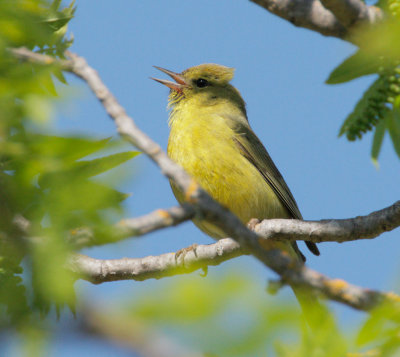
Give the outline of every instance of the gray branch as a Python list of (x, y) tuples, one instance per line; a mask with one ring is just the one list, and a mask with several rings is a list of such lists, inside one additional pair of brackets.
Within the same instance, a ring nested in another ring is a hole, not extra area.
[(357, 25), (362, 23), (367, 24), (373, 24), (379, 21), (383, 18), (383, 12), (378, 8), (374, 6), (368, 6), (360, 0), (262, 0), (250, 0), (272, 13), (290, 22), (294, 25), (312, 30), (326, 36), (331, 36), (351, 41), (349, 38), (350, 31)]
[(378, 8), (374, 6), (367, 6), (363, 1), (359, 0), (320, 0), (325, 8), (331, 11), (336, 17), (343, 26), (348, 29), (354, 26), (359, 23), (364, 23), (373, 24), (381, 20), (383, 16), (382, 11)]
[(194, 217), (195, 211), (191, 205), (184, 204), (181, 206), (177, 206), (166, 209), (158, 209), (152, 212), (139, 217), (129, 218), (123, 220), (117, 223), (113, 228), (112, 232), (107, 232), (107, 236), (103, 238), (99, 238), (98, 236), (102, 237), (102, 233), (95, 232), (90, 229), (85, 227), (72, 230), (67, 237), (67, 241), (75, 248), (80, 248), (103, 244), (113, 243), (127, 238), (141, 236), (157, 230), (177, 225)]
[[(294, 287), (304, 288), (324, 295), (328, 298), (361, 310), (369, 310), (383, 302), (389, 303), (399, 312), (398, 304), (400, 300), (398, 296), (360, 288), (340, 280), (330, 279), (321, 274), (310, 269), (301, 263), (290, 258), (288, 253), (278, 250), (273, 245), (261, 244), (264, 239), (243, 225), (237, 217), (214, 201), (182, 168), (175, 163), (161, 150), (160, 146), (151, 140), (147, 135), (140, 131), (99, 77), (96, 71), (88, 65), (84, 59), (68, 52), (69, 60), (58, 61), (51, 57), (38, 54), (23, 48), (10, 50), (14, 55), (23, 60), (30, 61), (43, 65), (53, 64), (76, 75), (87, 83), (95, 95), (101, 102), (109, 115), (115, 123), (119, 133), (153, 160), (161, 169), (164, 175), (173, 180), (185, 195), (187, 203), (192, 207), (194, 211), (225, 232), (237, 242), (243, 250), (251, 254), (279, 275), (284, 282)], [(97, 283), (104, 281), (119, 280), (125, 277), (130, 280), (135, 277), (140, 280), (137, 270), (142, 269), (142, 278), (146, 276), (149, 265), (155, 267), (163, 261), (170, 271), (176, 269), (176, 253), (171, 253), (160, 258), (148, 257), (133, 261), (128, 259), (101, 261), (80, 255), (71, 258), (70, 268), (80, 276)], [(217, 249), (219, 243), (209, 249), (215, 250), (215, 260), (223, 259), (224, 253)], [(159, 277), (168, 275), (168, 269), (162, 272), (162, 267), (150, 277)], [(186, 262), (190, 251), (182, 255)], [(192, 252), (199, 254), (199, 247)], [(197, 255), (194, 262), (199, 263)]]
[(365, 216), (360, 216), (348, 219), (338, 219), (314, 221), (305, 221), (285, 219), (279, 219), (265, 220), (257, 224), (253, 225), (253, 230), (265, 239), (283, 240), (288, 241), (300, 240), (311, 241), (315, 243), (326, 242), (340, 242), (352, 241), (362, 239), (370, 239), (375, 238), (384, 233), (392, 230), (400, 226), (400, 201), (396, 201), (393, 205)]
[[(210, 245), (200, 245), (192, 249), (187, 249), (186, 253), (179, 256), (175, 253), (169, 253), (158, 256), (150, 256), (136, 259), (132, 258), (127, 258), (108, 260), (95, 259), (87, 256), (78, 254), (71, 257), (68, 263), (68, 268), (75, 273), (78, 277), (96, 284), (113, 281), (128, 280), (142, 281), (153, 278), (158, 279), (179, 274), (187, 274), (199, 269), (205, 269), (210, 265), (214, 266), (246, 253), (234, 239), (227, 238)], [(329, 299), (333, 300), (363, 311), (368, 311), (383, 303), (387, 303), (391, 306), (389, 319), (400, 320), (400, 297), (393, 293), (383, 293), (375, 290), (365, 289), (348, 283), (340, 279), (331, 279), (320, 273), (300, 265), (293, 267), (293, 262), (289, 257), (281, 258), (279, 250), (272, 250), (269, 254), (275, 254), (280, 266), (282, 283), (302, 287), (306, 287)]]
[[(373, 239), (400, 226), (400, 200), (392, 205), (383, 209), (373, 212), (369, 215), (346, 219), (336, 219), (313, 221), (306, 221), (291, 219), (273, 219), (251, 222), (248, 226), (264, 240), (293, 241), (304, 240), (316, 243), (327, 242), (336, 242), (340, 243), (363, 239)], [(142, 216), (123, 220), (116, 224), (113, 231), (103, 243), (110, 243), (131, 237), (137, 237), (161, 229), (176, 225), (193, 218), (195, 211), (192, 206), (185, 204), (181, 206), (172, 207), (168, 209), (159, 209)], [(73, 230), (69, 235), (68, 242), (75, 247), (78, 248), (101, 244), (102, 242), (96, 237), (96, 233), (86, 228)]]
[(124, 236), (139, 236), (161, 229), (177, 225), (194, 217), (195, 211), (192, 206), (185, 204), (178, 206), (167, 209), (158, 209), (151, 213), (140, 217), (131, 218), (122, 220), (118, 225), (119, 229)]
[(225, 261), (244, 254), (244, 251), (237, 242), (229, 238), (224, 238), (213, 244), (207, 245), (199, 245), (191, 249), (187, 249), (184, 254), (168, 253), (157, 256), (151, 256), (140, 258), (127, 258), (108, 260), (96, 259), (80, 254), (75, 254), (69, 259), (68, 266), (78, 277), (96, 284), (113, 281), (128, 280), (132, 280), (141, 281), (153, 278), (158, 279), (179, 274), (186, 274), (211, 265), (218, 265)]

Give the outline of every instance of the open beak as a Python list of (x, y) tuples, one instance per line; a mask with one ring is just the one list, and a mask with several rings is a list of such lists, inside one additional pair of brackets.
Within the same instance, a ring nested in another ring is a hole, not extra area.
[(175, 80), (175, 82), (174, 82), (167, 80), (150, 77), (152, 79), (160, 83), (165, 85), (171, 89), (176, 91), (178, 92), (182, 92), (182, 89), (187, 86), (187, 84), (184, 79), (182, 75), (163, 68), (156, 66), (152, 66), (170, 76), (171, 78)]

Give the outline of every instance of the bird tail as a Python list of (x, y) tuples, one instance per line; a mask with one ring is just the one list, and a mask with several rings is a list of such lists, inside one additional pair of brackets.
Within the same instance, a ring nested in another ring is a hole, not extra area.
[(302, 311), (304, 319), (311, 331), (310, 332), (314, 334), (328, 326), (332, 327), (334, 323), (333, 317), (330, 313), (328, 309), (323, 303), (319, 297), (313, 292), (307, 289), (292, 286), (293, 291), (298, 301)]

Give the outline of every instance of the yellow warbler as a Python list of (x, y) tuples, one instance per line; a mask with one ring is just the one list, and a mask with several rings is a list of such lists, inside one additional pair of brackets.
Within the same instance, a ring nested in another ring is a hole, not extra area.
[[(263, 145), (251, 129), (247, 118), (245, 104), (238, 90), (229, 83), (233, 79), (234, 69), (216, 64), (202, 64), (188, 69), (179, 74), (159, 67), (155, 67), (173, 78), (175, 81), (152, 78), (170, 88), (169, 103), (171, 110), (169, 119), (170, 133), (168, 144), (168, 155), (185, 169), (213, 198), (232, 212), (246, 225), (251, 218), (263, 219), (274, 218), (303, 218), (287, 185)], [(215, 238), (223, 238), (227, 235), (205, 220), (195, 220), (194, 223), (207, 234)], [(277, 242), (273, 244), (304, 260), (304, 257), (299, 250), (296, 243), (284, 243)], [(183, 202), (185, 197), (172, 182), (172, 189), (178, 201)], [(314, 254), (319, 255), (318, 247), (313, 243), (305, 242)]]

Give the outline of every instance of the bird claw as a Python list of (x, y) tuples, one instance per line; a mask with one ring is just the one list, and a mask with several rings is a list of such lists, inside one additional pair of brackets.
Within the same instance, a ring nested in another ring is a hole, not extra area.
[(200, 273), (201, 278), (202, 277), (206, 277), (208, 274), (208, 266), (205, 266), (200, 269), (202, 269), (202, 273)]
[(248, 228), (253, 231), (255, 230), (256, 225), (260, 223), (260, 220), (256, 218), (253, 218), (248, 222), (247, 227)]
[(196, 250), (198, 246), (199, 245), (195, 243), (190, 246), (179, 250), (175, 253), (175, 260), (177, 264), (180, 257), (182, 259), (182, 263), (184, 263), (185, 256), (191, 251), (193, 251), (194, 254), (197, 258), (197, 254)]

